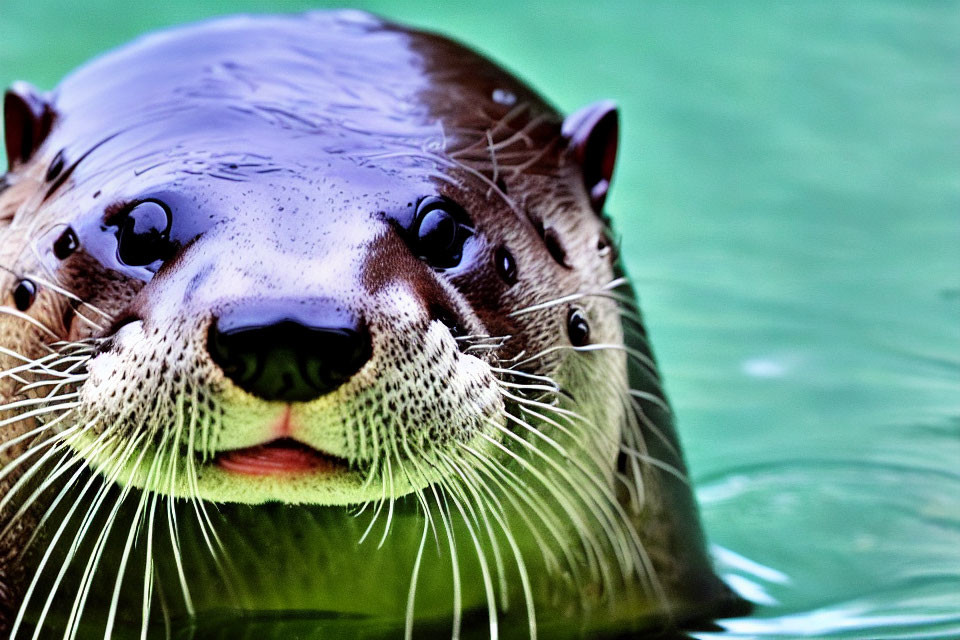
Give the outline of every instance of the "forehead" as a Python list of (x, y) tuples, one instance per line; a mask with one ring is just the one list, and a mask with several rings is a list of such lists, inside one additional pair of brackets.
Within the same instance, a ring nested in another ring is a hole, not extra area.
[(309, 133), (319, 145), (329, 146), (336, 137), (348, 137), (356, 144), (391, 130), (405, 138), (423, 137), (429, 119), (416, 98), (427, 82), (422, 61), (411, 49), (410, 36), (370, 20), (350, 19), (336, 15), (307, 18), (232, 18), (148, 36), (95, 61), (69, 76), (55, 91), (59, 137), (80, 146), (96, 144), (105, 134), (124, 136), (146, 127), (176, 144), (179, 139), (206, 131), (212, 136), (271, 129), (276, 136), (288, 139)]
[(67, 148), (74, 158), (95, 148), (97, 157), (109, 156), (113, 165), (128, 155), (143, 158), (152, 153), (173, 153), (187, 146), (194, 152), (210, 148), (221, 154), (255, 153), (270, 158), (294, 157), (303, 164), (329, 163), (333, 157), (388, 159), (390, 152), (447, 150), (462, 137), (480, 136), (520, 105), (520, 123), (553, 111), (523, 84), (485, 59), (446, 39), (398, 27), (357, 12), (320, 12), (298, 16), (239, 16), (151, 35), (90, 63), (67, 78), (53, 94), (59, 118), (50, 145)]
[(509, 152), (516, 163), (526, 155), (544, 161), (542, 151), (558, 137), (560, 117), (535, 93), (500, 67), (445, 38), (396, 26), (359, 12), (320, 12), (296, 16), (238, 16), (150, 35), (96, 60), (68, 76), (53, 93), (58, 122), (46, 144), (49, 158), (61, 148), (71, 171), (72, 188), (118, 201), (134, 200), (169, 191), (216, 211), (215, 200), (236, 206), (239, 195), (248, 211), (285, 210), (290, 217), (298, 209), (284, 205), (317, 197), (331, 203), (352, 200), (365, 210), (409, 200), (437, 188), (464, 187), (499, 169), (489, 154)]

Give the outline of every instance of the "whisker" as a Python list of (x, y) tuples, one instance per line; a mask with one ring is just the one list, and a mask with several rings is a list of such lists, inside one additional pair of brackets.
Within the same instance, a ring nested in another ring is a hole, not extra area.
[(386, 476), (381, 472), (381, 495), (370, 521), (364, 532), (358, 540), (358, 544), (362, 544), (372, 530), (379, 516), (386, 501)]
[[(91, 474), (80, 494), (73, 502), (50, 541), (27, 589), (23, 598), (11, 631), (11, 638), (15, 638), (23, 622), (25, 613), (28, 609), (28, 605), (39, 583), (39, 579), (60, 539), (78, 507), (84, 503), (84, 497), (100, 478), (97, 474)], [(70, 564), (83, 537), (79, 533), (71, 544), (40, 613), (37, 618), (33, 640), (37, 640), (43, 628), (44, 622), (66, 571)], [(96, 497), (84, 517), (82, 522), (88, 522), (100, 505)], [(108, 459), (107, 465), (120, 461), (122, 451), (114, 450)], [(95, 496), (100, 496), (108, 484), (102, 484)], [(45, 521), (55, 507), (50, 507), (41, 522)], [(57, 501), (66, 494), (62, 492)], [(116, 463), (115, 468), (119, 469), (120, 465)], [(70, 489), (69, 484), (63, 491)]]
[[(154, 587), (155, 573), (153, 554), (154, 526), (159, 496), (156, 491), (152, 491), (150, 501), (150, 511), (147, 521), (147, 536), (145, 552), (144, 583), (142, 598), (141, 623), (141, 640), (147, 640), (152, 600), (152, 592)], [(165, 453), (162, 443), (156, 452), (154, 463), (164, 459)], [(168, 637), (170, 628), (169, 620), (165, 615), (166, 630)]]
[[(24, 451), (15, 457), (6, 461), (0, 471), (0, 480), (5, 478), (19, 467), (23, 463), (35, 454), (45, 448), (57, 442), (56, 435), (37, 444), (33, 444)], [(45, 431), (53, 429), (60, 422), (66, 419), (69, 414), (65, 414), (44, 425), (41, 431)], [(31, 432), (17, 439), (21, 439), (33, 433)]]
[(652, 393), (634, 389), (628, 389), (628, 394), (635, 398), (636, 398), (648, 401), (656, 405), (667, 413), (672, 413), (671, 407), (660, 397)]
[(395, 492), (392, 468), (389, 455), (386, 459), (387, 474), (389, 481), (389, 505), (386, 522), (384, 526), (384, 530), (379, 544), (377, 549), (382, 548), (386, 541), (390, 528), (391, 523), (393, 519), (396, 493)]
[(30, 371), (48, 361), (59, 357), (60, 353), (51, 353), (36, 359), (32, 359), (4, 347), (0, 347), (0, 354), (24, 363), (4, 370), (0, 371), (0, 379), (7, 377), (16, 377), (16, 374)]
[(109, 321), (112, 320), (112, 316), (98, 307), (84, 300), (53, 282), (36, 274), (26, 274), (26, 277), (47, 289), (55, 292), (90, 309), (99, 315), (104, 319)]
[(55, 379), (51, 379), (33, 382), (18, 389), (18, 394), (24, 394), (39, 388), (54, 386), (54, 389), (47, 393), (51, 394), (56, 393), (57, 389), (69, 384), (81, 382), (88, 378), (88, 374), (65, 374), (57, 372), (51, 374)]
[[(59, 453), (64, 453), (69, 446), (71, 439), (83, 432), (78, 426), (57, 435), (52, 447), (25, 472), (18, 479), (5, 493), (0, 501), (0, 513), (2, 513), (22, 489), (27, 486), (35, 474), (41, 470), (47, 462)], [(32, 504), (64, 471), (58, 471), (63, 463), (67, 463), (66, 470), (76, 461), (75, 457), (70, 460), (60, 460), (47, 479), (19, 505), (18, 511), (6, 520), (3, 529), (0, 529), (0, 540), (4, 539), (11, 529), (26, 512)]]
[[(472, 455), (478, 464), (472, 467), (473, 471), (488, 478), (511, 505), (536, 541), (546, 566), (559, 572), (560, 563), (555, 555), (552, 544), (543, 537), (540, 528), (545, 528), (561, 551), (567, 564), (567, 568), (577, 584), (581, 583), (578, 565), (567, 545), (565, 537), (560, 533), (561, 529), (558, 515), (548, 507), (541, 496), (528, 488), (522, 479), (498, 461), (482, 454), (468, 445), (460, 443), (460, 447)], [(524, 502), (539, 520), (535, 525), (525, 508), (519, 503), (518, 499)], [(490, 490), (490, 498), (496, 500), (496, 495)]]
[[(104, 638), (109, 638), (115, 623), (119, 602), (121, 587), (134, 542), (139, 535), (141, 519), (146, 513), (147, 502), (155, 502), (153, 491), (143, 489), (132, 519), (136, 526), (131, 525), (123, 550), (109, 606)], [(166, 437), (154, 453), (154, 457), (147, 474), (146, 487), (152, 487), (155, 475), (159, 472), (161, 459), (160, 450), (165, 445)], [(152, 562), (149, 549), (147, 553), (148, 565)], [(148, 611), (144, 616), (144, 621), (148, 620)], [(145, 451), (149, 447), (143, 447)]]
[(454, 599), (453, 608), (452, 631), (451, 636), (452, 640), (459, 640), (462, 622), (462, 598), (461, 579), (457, 547), (448, 508), (444, 501), (443, 504), (437, 491), (436, 485), (431, 484), (430, 489), (434, 495), (440, 517), (447, 535), (451, 559), (453, 581)]
[[(566, 514), (572, 521), (575, 530), (588, 555), (591, 559), (590, 566), (591, 573), (598, 571), (609, 581), (609, 572), (598, 542), (590, 532), (591, 528), (583, 519), (578, 508), (569, 500), (564, 491), (555, 491), (555, 483), (548, 478), (534, 465), (505, 446), (495, 439), (484, 433), (479, 433), (480, 437), (499, 449), (523, 467), (526, 472), (541, 483), (546, 488), (554, 492), (554, 496), (560, 503)], [(519, 441), (523, 445), (527, 444), (522, 439), (495, 423), (491, 423), (497, 431), (507, 433), (510, 437)]]
[(195, 441), (197, 423), (199, 419), (199, 412), (197, 391), (193, 388), (191, 395), (189, 426), (187, 467), (186, 474), (191, 503), (203, 538), (207, 548), (227, 589), (232, 600), (237, 601), (237, 595), (233, 589), (233, 581), (228, 577), (224, 562), (229, 562), (229, 557), (217, 532), (203, 502), (199, 497), (199, 489), (196, 466)]
[[(498, 585), (503, 608), (506, 609), (508, 605), (508, 595), (504, 565), (496, 536), (487, 513), (492, 508), (490, 504), (482, 500), (467, 478), (467, 460), (457, 459), (442, 452), (436, 452), (442, 458), (448, 474), (459, 481), (452, 487), (459, 491), (464, 504), (468, 507), (479, 529), (481, 525), (477, 518), (478, 513), (490, 543), (498, 578)], [(487, 601), (492, 608), (495, 603)], [(470, 495), (464, 494), (465, 489)], [(471, 495), (474, 500), (470, 500)]]
[(491, 366), (490, 368), (493, 372), (506, 375), (513, 377), (521, 377), (542, 382), (555, 389), (559, 389), (559, 385), (551, 377), (544, 375), (539, 375), (513, 369), (507, 369)]
[(598, 289), (578, 292), (562, 296), (515, 310), (507, 315), (511, 317), (516, 317), (543, 310), (592, 296), (609, 295), (611, 290), (628, 283), (628, 279), (620, 277), (612, 280)]
[(18, 401), (11, 402), (6, 404), (0, 404), (0, 411), (4, 412), (40, 404), (48, 404), (54, 400), (59, 401), (79, 397), (79, 393), (75, 392), (57, 396), (53, 398), (48, 396), (44, 397), (27, 399)]
[(554, 353), (570, 350), (578, 352), (586, 352), (608, 350), (616, 350), (625, 352), (628, 356), (634, 359), (644, 366), (648, 375), (653, 379), (659, 382), (659, 375), (656, 368), (656, 365), (649, 356), (637, 350), (621, 344), (591, 344), (583, 346), (563, 345), (556, 345), (543, 349), (538, 353), (512, 365), (514, 367), (519, 367), (536, 361)]
[[(83, 456), (89, 456), (93, 458), (99, 458), (104, 451), (113, 445), (115, 441), (119, 438), (118, 434), (109, 431), (105, 431), (86, 447), (80, 454), (65, 462), (65, 473), (72, 467), (74, 461), (80, 463), (69, 480), (66, 481), (54, 500), (45, 506), (45, 510), (38, 523), (33, 528), (33, 532), (23, 546), (24, 551), (30, 549), (49, 519), (53, 516), (61, 502), (68, 496), (70, 491), (77, 483), (84, 472), (90, 469)], [(106, 464), (109, 465), (111, 458), (107, 457)], [(90, 474), (95, 478), (96, 474)]]
[[(615, 520), (606, 509), (615, 500), (610, 496), (605, 496), (606, 500), (599, 498), (589, 490), (591, 486), (603, 495), (604, 487), (597, 482), (593, 474), (586, 470), (559, 444), (523, 421), (517, 422), (549, 444), (560, 454), (565, 461), (574, 465), (575, 470), (579, 471), (583, 482), (579, 482), (565, 469), (551, 457), (545, 454), (531, 443), (518, 437), (511, 431), (502, 427), (497, 427), (504, 433), (516, 439), (519, 444), (549, 465), (557, 475), (562, 478), (597, 521), (618, 557), (618, 561), (625, 573), (629, 572), (632, 563), (629, 558), (629, 551), (622, 539)], [(594, 541), (597, 556), (603, 555), (600, 544)], [(608, 576), (607, 584), (615, 584)]]
[[(22, 434), (6, 441), (0, 447), (0, 454), (22, 442), (38, 436), (55, 428), (61, 422), (73, 413), (73, 408), (67, 408), (62, 415)], [(4, 475), (4, 469), (0, 469), (0, 480)], [(5, 466), (11, 462), (9, 460), (4, 463)], [(24, 452), (19, 455), (23, 455)]]
[[(528, 626), (528, 632), (530, 640), (537, 640), (537, 628), (535, 606), (529, 575), (519, 547), (503, 514), (499, 513), (497, 509), (491, 509), (490, 513), (499, 525), (511, 549), (519, 574), (527, 612)], [(475, 487), (479, 486), (487, 492), (491, 499), (495, 500), (493, 492), (468, 464), (463, 470), (463, 474), (469, 474), (471, 479), (464, 478), (464, 484), (472, 491), (479, 501), (480, 497)], [(508, 605), (504, 600), (504, 610)], [(505, 585), (501, 587), (506, 594)]]
[(9, 315), (29, 323), (55, 339), (59, 339), (60, 336), (55, 332), (42, 323), (31, 316), (14, 308), (4, 305), (0, 307), (0, 314)]
[(0, 421), (0, 428), (22, 421), (26, 419), (46, 415), (58, 411), (73, 409), (81, 405), (79, 402), (66, 402), (54, 405), (50, 405), (43, 407), (9, 418)]
[(169, 455), (169, 492), (166, 496), (167, 518), (172, 550), (182, 594), (188, 615), (193, 616), (195, 612), (188, 584), (186, 578), (183, 561), (180, 549), (179, 530), (174, 505), (176, 492), (177, 460), (178, 449), (181, 439), (184, 418), (183, 413), (183, 394), (177, 394), (176, 426), (172, 441), (171, 451)]
[[(117, 515), (131, 490), (131, 483), (126, 483), (110, 511), (98, 537), (84, 571), (81, 581), (81, 587), (74, 600), (64, 637), (74, 640), (79, 629), (78, 625), (82, 617), (90, 592), (95, 574), (97, 570), (111, 532), (116, 522)], [(127, 448), (128, 452), (122, 457), (121, 470), (126, 466), (147, 434), (143, 434), (132, 439)], [(140, 446), (140, 452), (129, 473), (132, 478), (138, 470), (148, 449)], [(104, 499), (111, 488), (112, 482), (104, 489)], [(130, 530), (134, 530), (135, 519), (131, 523)], [(118, 574), (118, 578), (123, 574)]]
[(407, 603), (405, 615), (404, 636), (405, 640), (413, 640), (413, 629), (416, 593), (419, 574), (429, 527), (429, 523), (425, 517), (423, 531), (415, 559), (407, 595)]
[(498, 625), (496, 603), (490, 572), (487, 560), (478, 536), (471, 521), (459, 499), (452, 483), (446, 482), (444, 483), (448, 490), (445, 494), (455, 506), (460, 514), (463, 522), (466, 527), (474, 546), (480, 566), (488, 608), (488, 618), (491, 640), (496, 640), (498, 636)]

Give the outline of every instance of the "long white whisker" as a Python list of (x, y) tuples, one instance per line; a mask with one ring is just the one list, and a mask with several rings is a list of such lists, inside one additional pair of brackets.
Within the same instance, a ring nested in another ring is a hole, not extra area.
[(627, 278), (616, 278), (598, 289), (589, 291), (579, 292), (563, 296), (516, 310), (507, 315), (513, 317), (517, 317), (531, 313), (578, 300), (586, 297), (609, 294), (610, 290), (628, 283)]
[[(54, 535), (51, 539), (43, 556), (28, 587), (23, 599), (11, 632), (11, 639), (16, 637), (33, 594), (39, 583), (39, 579), (59, 540), (65, 531), (78, 507), (86, 502), (82, 499), (99, 478), (95, 473), (88, 480), (77, 499), (73, 502)], [(70, 564), (82, 540), (82, 536), (78, 533), (71, 544), (66, 557), (51, 587), (47, 598), (37, 619), (33, 640), (37, 640), (44, 627), (44, 622), (66, 571)], [(122, 450), (116, 449), (110, 457), (106, 464), (113, 464), (115, 469), (119, 471), (122, 461)], [(88, 522), (99, 506), (99, 500), (95, 498), (83, 519), (82, 524)], [(97, 498), (102, 495), (105, 487), (109, 486), (109, 481), (101, 485), (96, 494)], [(52, 509), (48, 509), (47, 514), (51, 513)]]
[(429, 530), (429, 521), (425, 518), (422, 536), (418, 548), (411, 577), (410, 584), (408, 591), (405, 619), (404, 636), (405, 640), (413, 640), (413, 629), (416, 593), (420, 568), (426, 541)]
[(55, 332), (31, 316), (16, 309), (8, 306), (0, 306), (0, 314), (4, 314), (9, 315), (29, 323), (55, 339), (59, 339), (60, 336)]
[[(74, 640), (78, 631), (78, 626), (83, 614), (90, 592), (93, 580), (118, 514), (131, 489), (131, 485), (126, 483), (110, 511), (99, 535), (86, 566), (81, 581), (81, 587), (74, 601), (64, 637)], [(144, 434), (132, 439), (127, 448), (128, 453), (123, 456), (120, 469), (126, 467), (138, 447), (148, 434)], [(131, 480), (137, 472), (149, 447), (143, 446), (129, 473)], [(104, 500), (109, 491), (111, 487), (107, 487), (104, 491)], [(134, 528), (135, 518), (131, 523), (131, 532)], [(123, 560), (120, 567), (126, 564)]]
[[(56, 443), (60, 439), (56, 434), (38, 443), (34, 444), (14, 458), (6, 461), (4, 465), (0, 470), (0, 480), (2, 480), (15, 471), (20, 465), (40, 451)], [(64, 414), (47, 424), (41, 433), (55, 428), (59, 423), (67, 418), (70, 414)]]
[[(462, 504), (452, 483), (446, 482), (445, 484), (448, 490), (446, 494), (457, 509), (473, 543), (480, 566), (482, 579), (488, 607), (488, 617), (491, 640), (496, 640), (498, 636), (498, 625), (496, 605), (496, 601), (488, 563), (479, 538), (469, 517)], [(448, 479), (456, 477), (448, 475)]]
[[(121, 587), (134, 542), (140, 531), (139, 522), (146, 509), (147, 504), (153, 494), (151, 490), (143, 490), (137, 504), (136, 512), (133, 517), (133, 521), (137, 526), (131, 526), (124, 546), (110, 603), (105, 629), (104, 638), (109, 640), (116, 619)], [(146, 487), (152, 487), (155, 475), (160, 467), (159, 446), (156, 452), (147, 474)], [(136, 468), (131, 475), (136, 474)], [(144, 452), (148, 448), (144, 446)], [(139, 460), (136, 466), (139, 467)], [(150, 562), (148, 554), (148, 563)]]
[[(528, 625), (529, 640), (537, 640), (537, 628), (534, 598), (529, 576), (523, 556), (504, 515), (499, 513), (497, 509), (490, 509), (491, 516), (497, 521), (510, 547), (519, 573), (527, 611)], [(488, 495), (487, 500), (495, 500), (494, 493), (486, 484), (479, 475), (475, 473), (476, 469), (467, 465), (463, 470), (463, 474), (469, 474), (471, 479), (464, 478), (464, 485), (470, 489), (479, 501), (481, 497), (475, 487), (481, 487)]]
[(188, 615), (193, 616), (195, 612), (188, 584), (186, 578), (183, 562), (180, 550), (179, 531), (174, 504), (176, 492), (176, 481), (178, 461), (177, 457), (178, 449), (180, 445), (184, 419), (183, 412), (183, 394), (177, 394), (177, 422), (172, 442), (171, 451), (169, 457), (169, 492), (166, 499), (168, 526), (174, 560), (176, 566), (182, 594)]

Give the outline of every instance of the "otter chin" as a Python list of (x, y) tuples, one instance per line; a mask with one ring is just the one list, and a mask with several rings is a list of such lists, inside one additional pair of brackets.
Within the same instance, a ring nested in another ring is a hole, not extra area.
[(15, 637), (153, 637), (180, 633), (231, 633), (253, 623), (279, 638), (307, 632), (336, 637), (603, 637), (647, 629), (679, 628), (750, 610), (713, 572), (669, 403), (605, 205), (617, 161), (619, 117), (615, 103), (603, 100), (564, 116), (517, 77), (454, 41), (357, 12), (345, 11), (286, 16), (235, 16), (151, 34), (78, 68), (48, 94), (18, 82), (4, 96), (7, 171), (0, 186), (0, 632)]

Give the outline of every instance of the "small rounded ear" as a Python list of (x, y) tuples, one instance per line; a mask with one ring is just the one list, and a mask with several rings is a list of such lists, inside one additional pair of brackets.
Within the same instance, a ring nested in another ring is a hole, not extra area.
[(53, 107), (34, 87), (24, 82), (16, 82), (7, 90), (4, 99), (4, 119), (5, 145), (9, 168), (12, 169), (17, 165), (28, 161), (35, 151), (40, 147), (52, 128), (55, 114)]
[(568, 149), (575, 161), (581, 166), (584, 184), (595, 212), (601, 214), (609, 188), (615, 165), (618, 146), (619, 122), (618, 108), (613, 101), (606, 100), (594, 103), (580, 109), (566, 118), (563, 123), (562, 132), (567, 141)]

